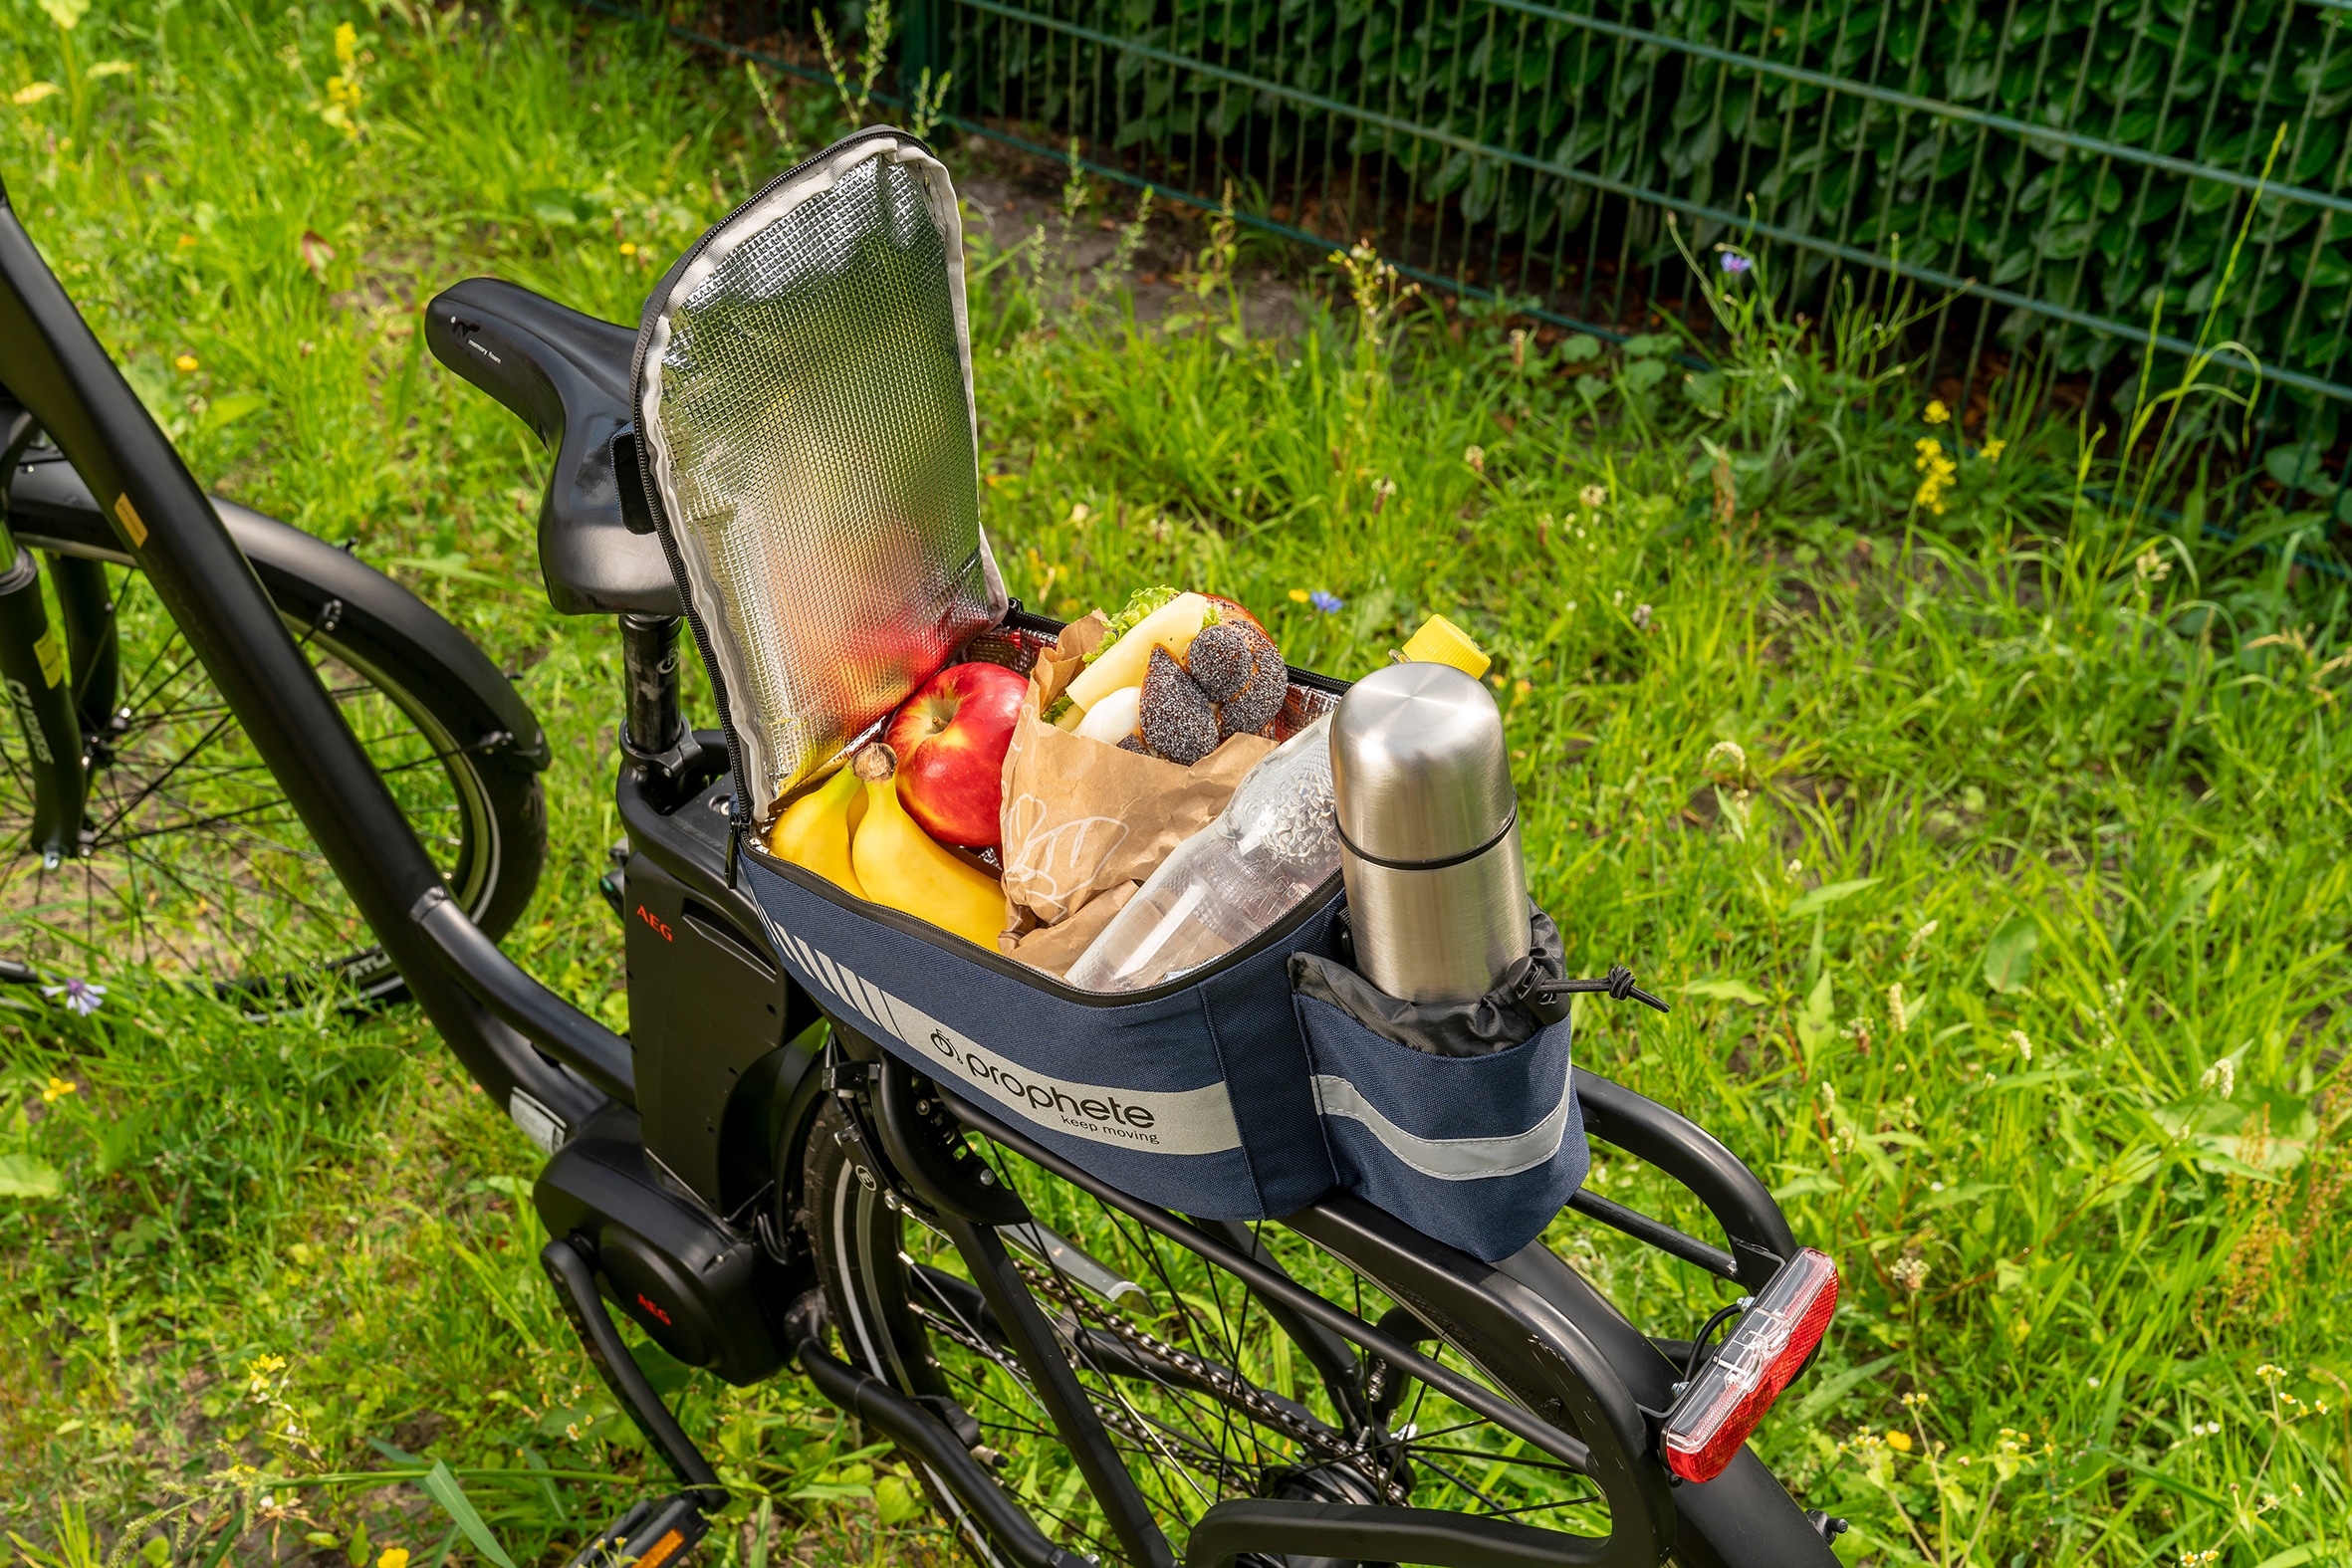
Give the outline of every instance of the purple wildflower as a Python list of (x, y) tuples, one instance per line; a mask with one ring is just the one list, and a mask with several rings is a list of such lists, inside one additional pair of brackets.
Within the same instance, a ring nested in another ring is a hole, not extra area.
[(1726, 274), (1737, 275), (1749, 272), (1754, 265), (1751, 259), (1732, 251), (1726, 250), (1721, 255), (1721, 267)]
[(1325, 590), (1318, 589), (1311, 592), (1310, 599), (1311, 606), (1320, 613), (1329, 614), (1336, 612), (1343, 607), (1344, 600)]
[(41, 988), (44, 996), (54, 999), (63, 998), (65, 1005), (79, 1014), (86, 1016), (96, 1011), (107, 994), (107, 986), (70, 978), (63, 986), (45, 986)]

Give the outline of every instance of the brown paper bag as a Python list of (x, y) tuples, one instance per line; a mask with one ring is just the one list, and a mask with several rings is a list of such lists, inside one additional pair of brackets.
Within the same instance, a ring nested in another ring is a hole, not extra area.
[[(1191, 769), (1062, 731), (1042, 719), (1105, 635), (1108, 624), (1099, 610), (1065, 628), (1056, 646), (1039, 656), (1004, 765), (1002, 833), (1003, 885), (1024, 937), (1007, 934), (1001, 950), (1027, 959), (1044, 932), (1077, 914), (1101, 893), (1146, 879), (1170, 851), (1217, 816), (1249, 770), (1273, 750), (1276, 742), (1256, 736), (1232, 736)], [(1061, 970), (1077, 958), (1057, 942), (1034, 949), (1041, 957), (1052, 950)]]
[(1000, 939), (1001, 948), (1031, 967), (1061, 978), (1141, 888), (1139, 882), (1127, 882), (1095, 894), (1079, 911), (1057, 924)]

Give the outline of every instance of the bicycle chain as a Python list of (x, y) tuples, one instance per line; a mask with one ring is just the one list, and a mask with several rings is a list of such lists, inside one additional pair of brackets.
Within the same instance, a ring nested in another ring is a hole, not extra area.
[[(914, 1310), (932, 1329), (996, 1366), (1024, 1384), (1028, 1374), (1017, 1359), (987, 1341), (955, 1319), (917, 1304)], [(1123, 1405), (1108, 1402), (1090, 1388), (1079, 1385), (1099, 1422), (1139, 1452), (1166, 1451), (1165, 1441), (1133, 1420), (1133, 1413)], [(1245, 1466), (1222, 1454), (1191, 1456), (1194, 1466), (1215, 1471), (1218, 1483), (1246, 1493), (1255, 1480), (1254, 1474)]]
[(1401, 1505), (1408, 1500), (1406, 1490), (1389, 1474), (1377, 1468), (1379, 1457), (1372, 1449), (1370, 1430), (1363, 1430), (1352, 1445), (1331, 1429), (1302, 1420), (1270, 1400), (1258, 1387), (1232, 1369), (1221, 1367), (1170, 1343), (1068, 1286), (1058, 1275), (1021, 1258), (1013, 1259), (1028, 1283), (1106, 1331), (1149, 1360), (1168, 1366), (1197, 1388), (1237, 1406), (1264, 1425), (1281, 1432), (1324, 1459), (1348, 1465), (1373, 1484), (1388, 1501)]

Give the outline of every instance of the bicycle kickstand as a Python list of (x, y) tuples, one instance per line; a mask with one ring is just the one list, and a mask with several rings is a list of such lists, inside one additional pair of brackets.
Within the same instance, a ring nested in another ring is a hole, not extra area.
[(708, 1531), (708, 1513), (723, 1505), (728, 1495), (710, 1464), (667, 1409), (620, 1337), (598, 1293), (589, 1260), (571, 1238), (556, 1238), (544, 1247), (540, 1258), (587, 1353), (614, 1398), (685, 1487), (677, 1493), (640, 1499), (579, 1549), (565, 1568), (670, 1568)]

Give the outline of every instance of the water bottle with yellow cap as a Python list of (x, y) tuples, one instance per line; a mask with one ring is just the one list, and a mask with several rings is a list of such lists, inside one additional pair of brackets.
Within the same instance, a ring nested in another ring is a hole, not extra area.
[(1399, 662), (1442, 663), (1461, 670), (1475, 679), (1483, 678), (1493, 661), (1464, 631), (1441, 615), (1433, 614), (1393, 657)]

